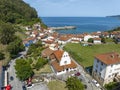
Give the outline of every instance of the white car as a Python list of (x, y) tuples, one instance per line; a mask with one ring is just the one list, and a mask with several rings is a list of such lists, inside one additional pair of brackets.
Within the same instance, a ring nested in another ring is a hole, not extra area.
[(33, 84), (31, 84), (27, 86), (27, 88), (31, 88), (35, 85)]
[(92, 81), (95, 85), (96, 87), (100, 87), (100, 85), (97, 81), (93, 79)]

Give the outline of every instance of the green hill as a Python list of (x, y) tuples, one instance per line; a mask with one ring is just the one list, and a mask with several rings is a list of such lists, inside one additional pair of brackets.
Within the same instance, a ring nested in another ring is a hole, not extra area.
[(32, 24), (37, 22), (41, 22), (42, 26), (43, 25), (42, 21), (39, 19), (37, 13), (35, 9), (29, 6), (29, 4), (27, 4), (22, 0), (0, 0), (0, 20), (2, 20), (4, 22), (8, 22), (16, 24), (24, 24), (22, 25)]

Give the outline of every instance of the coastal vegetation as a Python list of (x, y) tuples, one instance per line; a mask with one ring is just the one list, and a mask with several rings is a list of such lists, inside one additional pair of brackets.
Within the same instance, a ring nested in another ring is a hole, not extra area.
[(3, 46), (0, 48), (0, 52), (3, 52), (4, 55), (4, 58), (2, 58), (3, 55), (1, 55), (1, 58), (5, 63), (2, 64), (6, 65), (7, 65), (7, 64), (11, 58), (12, 58), (16, 57), (19, 52), (23, 50), (24, 50), (24, 46), (22, 44), (22, 40), (26, 38), (25, 33), (25, 31), (23, 27), (27, 26), (31, 26), (36, 23), (40, 23), (42, 29), (47, 27), (42, 21), (40, 18), (39, 16), (38, 18), (37, 12), (34, 8), (30, 7), (30, 5), (25, 3), (23, 0), (0, 0), (0, 46)]
[(110, 82), (110, 83), (105, 85), (106, 90), (115, 90), (113, 89), (117, 90), (115, 89), (119, 84), (116, 82)]
[(27, 55), (28, 55), (35, 58), (39, 56), (40, 56), (42, 49), (43, 51), (43, 46), (41, 41), (36, 42), (35, 44), (31, 44), (28, 50)]
[(4, 59), (5, 58), (3, 53), (1, 51), (0, 53), (0, 60)]
[(88, 67), (92, 66), (94, 61), (94, 56), (97, 54), (111, 52), (116, 52), (120, 53), (120, 49), (119, 51), (120, 45), (118, 44), (113, 44), (115, 43), (109, 44), (102, 44), (98, 45), (86, 46), (82, 46), (82, 44), (78, 44), (68, 43), (64, 48), (64, 50), (68, 51), (73, 58), (80, 64), (85, 68)]
[(31, 67), (29, 62), (26, 60), (22, 59), (18, 59), (16, 62), (15, 68), (16, 70), (16, 74), (18, 78), (22, 81), (26, 80), (31, 77), (32, 77), (34, 73)]
[(118, 27), (111, 30), (108, 30), (109, 33), (115, 31), (120, 31), (120, 27)]
[(81, 82), (80, 80), (75, 77), (71, 77), (69, 78), (68, 78), (66, 82), (66, 86), (68, 89), (69, 90), (84, 90), (84, 86)]

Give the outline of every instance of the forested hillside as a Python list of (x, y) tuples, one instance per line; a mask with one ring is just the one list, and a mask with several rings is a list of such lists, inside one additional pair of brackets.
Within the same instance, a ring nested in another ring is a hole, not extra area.
[(42, 24), (42, 22), (38, 17), (37, 13), (35, 9), (31, 7), (23, 1), (21, 0), (0, 0), (0, 20), (4, 21), (5, 22), (10, 22), (11, 23), (22, 24), (20, 23), (24, 24), (28, 23), (29, 24), (28, 22), (34, 22), (32, 23), (40, 21)]
[(22, 0), (0, 0), (0, 61), (3, 61), (4, 66), (5, 64), (6, 66), (10, 59), (11, 58), (15, 58), (18, 54), (19, 52), (24, 50), (24, 47), (22, 42), (22, 38), (17, 35), (16, 32), (19, 34), (24, 34), (24, 30), (21, 29), (24, 29), (20, 27), (23, 27), (25, 25), (31, 25), (31, 26), (36, 23), (40, 23), (42, 28), (47, 28), (46, 26), (38, 16), (36, 11), (35, 9), (31, 7)]

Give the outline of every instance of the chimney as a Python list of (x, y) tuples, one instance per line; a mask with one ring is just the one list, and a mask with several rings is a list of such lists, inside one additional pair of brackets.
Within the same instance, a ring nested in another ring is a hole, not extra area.
[(118, 54), (117, 57), (120, 58), (120, 54)]
[(111, 54), (111, 58), (114, 58), (114, 54)]

